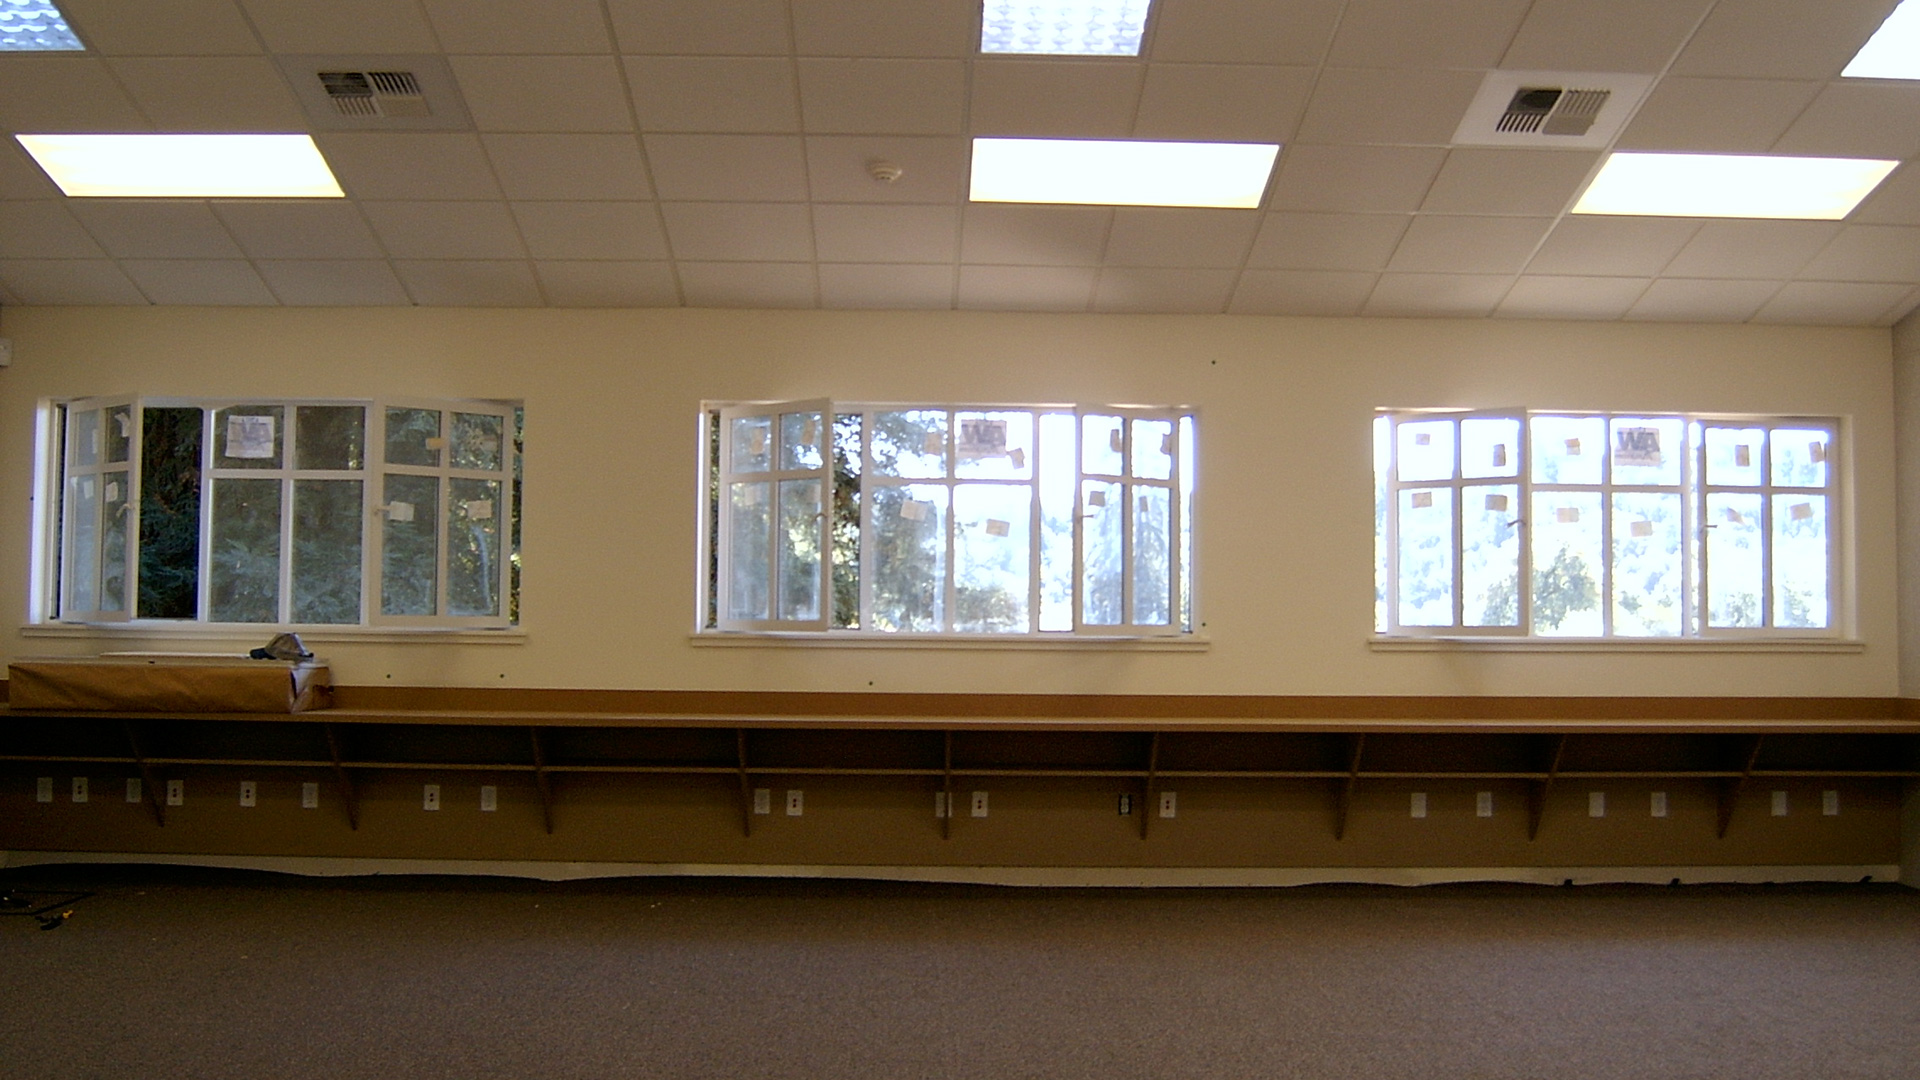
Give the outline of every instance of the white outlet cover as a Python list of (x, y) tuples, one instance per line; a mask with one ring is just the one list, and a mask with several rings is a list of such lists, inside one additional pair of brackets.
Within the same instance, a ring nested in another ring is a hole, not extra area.
[(1650, 798), (1650, 808), (1651, 816), (1657, 818), (1664, 818), (1668, 816), (1669, 807), (1668, 802), (1668, 793), (1664, 791), (1653, 791)]
[(496, 812), (498, 808), (498, 787), (494, 785), (482, 785), (480, 789), (480, 801), (479, 805), (482, 812)]
[(39, 777), (36, 783), (36, 802), (49, 803), (54, 801), (53, 777)]
[(1162, 791), (1159, 797), (1158, 815), (1162, 818), (1177, 818), (1177, 793), (1172, 791)]
[(1588, 813), (1590, 818), (1603, 818), (1606, 814), (1606, 793), (1601, 791), (1589, 792), (1588, 805)]
[(788, 816), (802, 816), (804, 811), (804, 793), (802, 789), (789, 789), (786, 793), (785, 809)]
[(1483, 818), (1491, 818), (1494, 814), (1494, 808), (1493, 791), (1481, 791), (1476, 793), (1476, 816)]
[(143, 796), (143, 787), (142, 780), (136, 777), (126, 779), (125, 802), (130, 803), (139, 803)]
[(246, 807), (254, 807), (257, 803), (257, 792), (256, 781), (246, 781), (240, 783), (239, 800), (239, 805)]
[(184, 780), (167, 780), (166, 793), (166, 805), (171, 806), (182, 806), (184, 802)]
[(71, 800), (75, 803), (87, 803), (89, 799), (89, 782), (87, 777), (73, 777), (71, 784)]
[(1410, 797), (1410, 817), (1417, 819), (1425, 819), (1428, 814), (1428, 803), (1427, 792), (1413, 792)]
[(937, 819), (947, 817), (947, 807), (946, 805), (947, 793), (943, 791), (934, 792), (934, 815)]
[(984, 818), (989, 816), (988, 791), (974, 791), (971, 795), (971, 816), (978, 818)]
[(312, 809), (319, 808), (319, 784), (315, 782), (303, 782), (301, 792), (301, 808)]
[(430, 811), (438, 811), (441, 807), (441, 795), (440, 784), (425, 784), (423, 788), (423, 810)]
[(1771, 794), (1770, 810), (1772, 816), (1779, 817), (1788, 816), (1789, 811), (1788, 792), (1783, 790), (1773, 790)]
[(752, 810), (754, 814), (766, 815), (771, 813), (771, 793), (769, 788), (755, 788), (752, 793)]
[(1830, 789), (1822, 791), (1822, 816), (1838, 816), (1840, 812), (1839, 791)]

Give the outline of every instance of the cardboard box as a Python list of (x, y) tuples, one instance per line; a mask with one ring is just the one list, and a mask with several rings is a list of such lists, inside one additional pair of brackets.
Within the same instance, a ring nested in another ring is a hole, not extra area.
[(235, 656), (131, 653), (96, 657), (26, 659), (9, 664), (9, 707), (16, 711), (100, 711), (134, 713), (230, 712), (249, 713), (292, 713), (327, 707), (331, 702), (330, 670), (325, 659), (302, 661), (256, 660)]

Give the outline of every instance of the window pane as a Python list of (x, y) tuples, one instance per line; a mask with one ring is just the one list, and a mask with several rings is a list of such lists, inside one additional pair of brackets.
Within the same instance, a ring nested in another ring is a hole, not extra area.
[(1611, 444), (1612, 483), (1626, 485), (1677, 485), (1681, 482), (1683, 453), (1682, 435), (1684, 422), (1678, 418), (1616, 418), (1611, 419)]
[(1171, 578), (1172, 539), (1169, 489), (1160, 487), (1133, 486), (1133, 600), (1132, 623), (1149, 627), (1169, 625), (1172, 618)]
[(298, 406), (295, 413), (295, 468), (312, 470), (357, 470), (364, 467), (366, 410), (359, 406)]
[(860, 593), (861, 481), (862, 453), (861, 444), (862, 416), (856, 413), (836, 415), (832, 434), (834, 461), (833, 467), (832, 578), (833, 599), (831, 626), (854, 630), (860, 627)]
[(1519, 475), (1520, 459), (1520, 422), (1518, 418), (1484, 418), (1462, 420), (1461, 425), (1461, 474), (1467, 478), (1511, 477)]
[(219, 409), (215, 415), (214, 430), (215, 442), (214, 467), (220, 469), (278, 469), (283, 467), (283, 407), (275, 405), (248, 405)]
[(1686, 610), (1683, 582), (1683, 502), (1680, 493), (1617, 493), (1612, 498), (1613, 594), (1613, 633), (1623, 636), (1677, 636), (1684, 631)]
[(450, 444), (452, 468), (492, 471), (500, 471), (504, 457), (504, 432), (505, 418), (500, 415), (453, 412)]
[(1123, 503), (1123, 490), (1121, 484), (1096, 480), (1083, 480), (1081, 486), (1083, 505), (1081, 511), (1082, 541), (1082, 623), (1090, 625), (1119, 625), (1125, 621), (1123, 532), (1126, 525), (1126, 508)]
[(735, 472), (769, 472), (772, 461), (772, 420), (765, 416), (734, 417), (730, 423), (730, 438), (731, 444), (730, 467)]
[(1041, 574), (1039, 626), (1042, 631), (1070, 631), (1073, 626), (1073, 595), (1074, 523), (1077, 506), (1075, 459), (1076, 418), (1071, 414), (1049, 413), (1040, 418), (1039, 496), (1041, 501)]
[(1033, 416), (1030, 412), (962, 412), (957, 415), (958, 434), (955, 475), (962, 478), (979, 479), (1028, 479), (1031, 475)]
[(955, 592), (954, 631), (972, 633), (1028, 631), (1030, 577), (1032, 488), (1020, 484), (959, 484), (954, 490), (955, 552)]
[(1193, 537), (1196, 443), (1193, 417), (1181, 417), (1179, 424), (1179, 482), (1178, 508), (1180, 513), (1181, 543), (1179, 570), (1180, 620), (1183, 629), (1188, 632), (1194, 631), (1193, 602)]
[(385, 460), (392, 464), (437, 467), (441, 462), (441, 413), (437, 410), (429, 410), (391, 407), (386, 410)]
[[(1763, 576), (1762, 519), (1763, 495), (1739, 493), (1713, 493), (1707, 497), (1706, 546), (1706, 577), (1708, 589), (1709, 626), (1723, 628), (1757, 628), (1763, 626), (1762, 605)], [(1707, 429), (1710, 447), (1714, 429)]]
[(778, 620), (818, 620), (821, 616), (820, 575), (821, 564), (822, 484), (820, 480), (788, 480), (779, 482), (780, 526), (778, 531), (779, 601)]
[(102, 489), (102, 510), (100, 564), (100, 593), (99, 610), (105, 612), (120, 612), (126, 609), (127, 548), (130, 519), (130, 493), (127, 471), (114, 471), (101, 474)]
[(1518, 627), (1520, 618), (1519, 592), (1521, 555), (1519, 489), (1517, 485), (1470, 485), (1463, 490), (1462, 525), (1463, 614), (1465, 625), (1483, 627)]
[(142, 409), (138, 617), (144, 618), (191, 619), (198, 617), (201, 514), (200, 474), (203, 410), (191, 407), (149, 408)]
[(1173, 421), (1153, 419), (1137, 419), (1132, 422), (1132, 476), (1150, 479), (1170, 479), (1172, 475), (1173, 443)]
[(1455, 422), (1451, 420), (1401, 422), (1397, 426), (1397, 475), (1402, 482), (1418, 482), (1451, 479), (1454, 474), (1454, 456)]
[[(291, 621), (304, 624), (355, 624), (361, 620), (363, 482), (358, 480), (302, 480), (294, 481)], [(304, 421), (298, 437), (304, 446)]]
[(781, 415), (781, 470), (811, 470), (821, 468), (822, 459), (822, 445), (824, 433), (821, 414), (817, 412), (787, 413)]
[(1398, 508), (1399, 623), (1410, 626), (1454, 626), (1453, 559), (1453, 491), (1449, 488), (1400, 491)]
[(1533, 547), (1532, 618), (1534, 634), (1553, 636), (1600, 636), (1604, 631), (1599, 589), (1605, 558), (1602, 542), (1601, 495), (1597, 492), (1536, 492), (1530, 521)]
[(447, 521), (448, 583), (447, 614), (455, 616), (491, 616), (500, 614), (501, 504), (500, 481), (459, 478), (449, 479), (450, 496)]
[(270, 623), (279, 621), (281, 482), (276, 479), (244, 479), (222, 478), (213, 480), (210, 558), (210, 619), (216, 622)]
[(1602, 463), (1605, 451), (1605, 421), (1599, 417), (1555, 416), (1535, 416), (1530, 418), (1532, 472), (1534, 483), (1559, 484), (1599, 484), (1602, 479)]
[(68, 444), (69, 466), (91, 466), (99, 464), (102, 456), (102, 417), (99, 409), (72, 412), (69, 417)]
[(440, 490), (438, 477), (389, 474), (384, 477), (383, 502), (387, 509), (382, 526), (382, 610), (383, 615), (438, 615), (437, 590)]
[(886, 631), (930, 632), (945, 629), (946, 524), (949, 511), (947, 488), (941, 485), (891, 485), (869, 487), (865, 493), (873, 500), (871, 541), (873, 545), (872, 629)]
[[(73, 612), (93, 612), (99, 610), (99, 581), (100, 565), (99, 556), (101, 493), (98, 476), (87, 475), (70, 478), (66, 495), (69, 553), (66, 568), (66, 609)], [(97, 421), (97, 411), (92, 414)]]
[(105, 427), (105, 460), (110, 463), (129, 462), (132, 439), (132, 406), (120, 405), (107, 409), (107, 421)]
[(737, 620), (763, 620), (771, 617), (771, 543), (773, 526), (771, 484), (763, 482), (732, 482), (729, 495), (727, 573), (727, 618)]
[(1827, 501), (1824, 496), (1785, 494), (1773, 499), (1773, 614), (1775, 627), (1826, 628), (1829, 623), (1828, 596), (1829, 557), (1827, 531)]
[(1710, 485), (1758, 486), (1763, 482), (1762, 448), (1765, 438), (1765, 429), (1707, 426), (1705, 430), (1706, 482)]
[(1827, 482), (1827, 467), (1830, 433), (1819, 429), (1777, 428), (1770, 433), (1769, 446), (1772, 462), (1772, 483), (1777, 486), (1824, 487)]
[(1391, 462), (1391, 418), (1377, 415), (1373, 423), (1374, 507), (1375, 517), (1375, 629), (1377, 633), (1387, 633), (1390, 628), (1387, 600), (1391, 570), (1387, 529), (1387, 516)]
[(1082, 417), (1082, 454), (1081, 469), (1084, 473), (1118, 476), (1124, 474), (1124, 421), (1121, 417), (1089, 414)]
[(913, 410), (909, 411), (881, 411), (873, 414), (874, 429), (871, 436), (871, 452), (876, 475), (918, 478), (942, 478), (947, 476), (947, 413), (943, 410)]

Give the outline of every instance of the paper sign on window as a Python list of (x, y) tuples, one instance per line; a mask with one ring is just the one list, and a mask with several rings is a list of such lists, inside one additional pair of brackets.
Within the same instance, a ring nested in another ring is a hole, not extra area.
[(918, 522), (926, 520), (932, 507), (932, 503), (910, 499), (901, 504), (899, 513), (902, 519)]
[(1826, 461), (1827, 447), (1824, 442), (1809, 443), (1808, 451), (1810, 463), (1821, 464)]
[(766, 453), (768, 440), (768, 431), (763, 428), (757, 427), (750, 429), (748, 442), (749, 446), (749, 454), (753, 456), (759, 456)]
[(1087, 502), (1090, 507), (1104, 507), (1106, 504), (1106, 492), (1097, 490), (1089, 493), (1087, 497)]
[(1430, 446), (1432, 440), (1431, 433), (1427, 432), (1415, 432), (1413, 441), (1415, 446)]
[(1745, 444), (1739, 444), (1734, 447), (1734, 462), (1736, 467), (1747, 468), (1751, 466), (1751, 448)]
[(1025, 453), (1023, 449), (1015, 448), (1008, 451), (1008, 457), (1010, 463), (1015, 470), (1025, 468)]
[(466, 501), (464, 509), (468, 520), (485, 520), (493, 518), (494, 505), (492, 499)]
[(1630, 523), (1630, 535), (1637, 538), (1651, 537), (1654, 532), (1653, 522), (1646, 520), (1638, 520)]
[(257, 416), (229, 415), (227, 419), (224, 456), (235, 459), (271, 459), (274, 455), (275, 417), (271, 415)]
[(444, 449), (448, 445), (448, 440), (444, 437), (435, 436), (424, 439), (424, 444), (427, 449), (436, 450)]
[(1660, 467), (1664, 462), (1660, 440), (1660, 430), (1654, 427), (1625, 427), (1615, 431), (1616, 440), (1613, 455), (1613, 462), (1616, 467)]
[(1576, 507), (1558, 507), (1555, 512), (1557, 523), (1568, 524), (1578, 523), (1580, 519), (1580, 510)]
[(1010, 535), (1010, 523), (1004, 520), (994, 519), (988, 519), (985, 524), (985, 530), (987, 535), (995, 537), (1006, 537)]
[(406, 502), (394, 502), (387, 505), (388, 521), (400, 523), (414, 521), (414, 505)]
[(1008, 421), (1001, 419), (989, 419), (977, 418), (959, 420), (959, 432), (958, 455), (963, 461), (1006, 456)]
[(938, 455), (943, 452), (945, 440), (944, 434), (940, 432), (927, 432), (923, 438), (923, 453), (930, 455)]
[(116, 502), (120, 500), (120, 485), (116, 482), (107, 482), (105, 493), (105, 499), (109, 502)]
[(818, 420), (810, 416), (803, 422), (801, 441), (803, 445), (810, 447), (816, 443), (818, 435)]
[(131, 437), (131, 416), (125, 411), (113, 413), (113, 418), (116, 424), (119, 436), (123, 438)]
[(767, 491), (766, 485), (761, 484), (739, 485), (736, 489), (742, 496), (741, 501), (744, 506), (758, 506), (765, 502)]
[(1501, 494), (1488, 494), (1485, 499), (1485, 509), (1491, 512), (1504, 513), (1508, 511), (1509, 501), (1508, 496)]
[(1418, 491), (1411, 494), (1409, 505), (1413, 509), (1431, 508), (1433, 504), (1433, 493), (1429, 491)]
[(1124, 453), (1124, 435), (1122, 429), (1116, 428), (1110, 431), (1109, 443), (1111, 451), (1115, 453)]
[(1725, 508), (1725, 518), (1731, 523), (1738, 524), (1744, 523), (1744, 519), (1738, 510), (1731, 508)]
[(1581, 439), (1576, 438), (1570, 438), (1565, 440), (1565, 451), (1568, 456), (1582, 456), (1582, 451)]
[(1173, 452), (1173, 436), (1170, 432), (1162, 435), (1161, 446), (1161, 455), (1172, 457)]
[(1799, 503), (1791, 505), (1789, 512), (1791, 520), (1802, 521), (1813, 519), (1814, 514), (1813, 507), (1808, 503)]
[(1495, 444), (1491, 451), (1491, 467), (1498, 468), (1505, 468), (1508, 463), (1508, 451), (1505, 444)]

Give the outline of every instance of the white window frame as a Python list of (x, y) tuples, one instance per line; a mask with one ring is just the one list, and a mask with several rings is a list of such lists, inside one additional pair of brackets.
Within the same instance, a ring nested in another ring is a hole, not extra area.
[[(1524, 409), (1445, 412), (1410, 410), (1385, 411), (1393, 464), (1387, 483), (1386, 525), (1389, 592), (1387, 599), (1388, 633), (1397, 636), (1467, 636), (1522, 637), (1531, 634), (1530, 535), (1527, 525), (1530, 428)], [(1465, 562), (1464, 558), (1465, 496), (1467, 488), (1513, 485), (1517, 490), (1513, 512), (1519, 533), (1519, 556), (1516, 571), (1517, 623), (1512, 626), (1469, 626), (1465, 617)], [(1401, 623), (1399, 594), (1400, 560), (1399, 528), (1401, 493), (1449, 489), (1451, 501), (1451, 622), (1441, 625), (1410, 625)], [(1402, 480), (1399, 474), (1398, 428), (1402, 423), (1451, 422), (1454, 431), (1451, 478), (1439, 480)], [(1469, 420), (1516, 420), (1518, 426), (1514, 476), (1465, 477), (1463, 468), (1464, 446), (1460, 425)]]
[[(831, 509), (833, 505), (833, 403), (822, 399), (724, 407), (720, 414), (720, 531), (718, 536), (720, 577), (718, 628), (731, 631), (826, 631), (832, 616), (831, 559)], [(820, 497), (814, 519), (816, 550), (821, 554), (812, 574), (817, 613), (813, 618), (780, 616), (784, 566), (781, 556), (781, 498), (783, 484), (818, 482)], [(762, 556), (767, 591), (764, 618), (741, 617), (731, 613), (730, 571), (740, 553), (733, 549), (730, 496), (734, 485), (763, 485), (768, 516), (767, 543)], [(782, 458), (787, 448), (782, 420), (787, 416), (815, 417), (813, 448), (821, 463), (815, 467), (785, 467)], [(746, 469), (737, 462), (732, 427), (737, 421), (767, 420), (766, 469)]]
[[(492, 402), (433, 399), (384, 398), (367, 403), (369, 415), (367, 431), (368, 488), (363, 497), (366, 505), (362, 599), (364, 624), (376, 626), (420, 627), (499, 628), (510, 624), (511, 544), (514, 406)], [(388, 614), (383, 610), (385, 542), (394, 504), (386, 499), (387, 478), (393, 476), (433, 477), (437, 480), (435, 586), (433, 614)], [(500, 495), (490, 513), (499, 526), (499, 559), (492, 576), (497, 612), (490, 615), (454, 615), (449, 613), (451, 544), (450, 531), (455, 523), (453, 485), (461, 479), (498, 483)], [(429, 440), (428, 447), (440, 451), (437, 465), (413, 465), (386, 461), (386, 424), (390, 408), (440, 412), (439, 446)], [(455, 413), (496, 417), (501, 421), (502, 447), (500, 468), (490, 471), (453, 465), (451, 429)]]
[[(1692, 511), (1701, 526), (1694, 532), (1699, 547), (1696, 619), (1703, 636), (1726, 638), (1773, 637), (1787, 635), (1838, 637), (1843, 620), (1841, 539), (1843, 535), (1840, 472), (1843, 467), (1842, 421), (1835, 417), (1702, 415), (1689, 417), (1691, 461), (1698, 480)], [(1826, 501), (1827, 624), (1825, 628), (1780, 627), (1776, 624), (1774, 526), (1776, 500), (1795, 495), (1824, 497)], [(1711, 624), (1711, 560), (1706, 529), (1716, 527), (1709, 512), (1710, 496), (1727, 493), (1759, 495), (1762, 507), (1759, 533), (1761, 545), (1760, 627), (1716, 627)], [(1771, 437), (1775, 429), (1819, 429), (1828, 435), (1824, 453), (1826, 483), (1820, 487), (1774, 484)], [(1760, 483), (1752, 486), (1710, 483), (1706, 431), (1711, 428), (1734, 429), (1755, 427), (1763, 431), (1757, 451)]]

